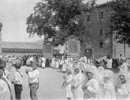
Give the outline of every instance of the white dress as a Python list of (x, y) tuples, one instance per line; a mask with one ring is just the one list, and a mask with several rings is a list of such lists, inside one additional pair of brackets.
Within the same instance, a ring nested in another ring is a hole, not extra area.
[(88, 95), (90, 96), (85, 98), (90, 100), (93, 99), (95, 99), (93, 100), (97, 99), (99, 91), (99, 84), (97, 80), (93, 78), (94, 79), (88, 80), (87, 85), (87, 90), (86, 94), (87, 96), (88, 90), (90, 94)]
[(74, 75), (74, 84), (73, 84), (75, 88), (74, 91), (74, 100), (83, 100), (84, 95), (83, 97), (84, 94), (82, 88), (82, 86), (84, 79), (83, 75), (80, 73), (76, 75)]
[(45, 62), (46, 60), (43, 56), (42, 58), (42, 68), (45, 68)]
[(130, 91), (128, 89), (127, 84), (123, 84), (120, 86), (121, 87), (117, 89), (117, 98), (120, 99), (124, 100), (125, 98), (125, 100), (130, 98), (129, 97), (130, 93), (129, 95)]
[(66, 71), (67, 65), (66, 63), (63, 63), (62, 71)]
[(112, 82), (107, 82), (109, 83), (104, 83), (103, 90), (103, 98), (101, 99), (105, 100), (103, 99), (115, 100), (116, 99), (116, 95), (114, 85)]
[(120, 72), (121, 71), (127, 72), (128, 71), (128, 67), (126, 63), (123, 63), (120, 68)]
[(66, 88), (66, 97), (69, 98), (73, 98), (73, 94), (71, 89), (73, 78), (73, 76), (72, 75), (68, 75), (66, 78), (66, 81), (68, 84)]

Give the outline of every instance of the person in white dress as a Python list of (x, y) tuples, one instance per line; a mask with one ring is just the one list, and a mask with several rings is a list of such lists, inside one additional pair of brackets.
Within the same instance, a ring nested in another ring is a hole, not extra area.
[(126, 59), (122, 59), (122, 63), (120, 67), (120, 71), (126, 71), (127, 73), (128, 69), (128, 63), (127, 65)]
[(74, 100), (83, 100), (83, 93), (82, 86), (84, 79), (83, 75), (80, 70), (79, 68), (74, 68), (74, 76), (73, 74), (74, 79), (72, 87), (72, 91), (74, 94)]
[(45, 63), (46, 60), (43, 56), (42, 58), (42, 68), (45, 68), (45, 65), (46, 61)]
[(130, 99), (130, 74), (129, 76), (130, 73), (128, 72), (120, 72), (118, 76), (119, 79), (117, 89), (116, 88), (117, 92), (117, 99), (118, 99), (122, 100), (120, 99), (125, 100), (127, 99), (128, 100)]
[(56, 64), (55, 58), (52, 58), (51, 65), (52, 69), (53, 68), (57, 65)]
[(82, 87), (84, 91), (84, 100), (96, 100), (98, 98), (99, 88), (99, 84), (95, 76), (97, 75), (97, 68), (94, 66), (89, 66), (84, 72), (87, 77), (88, 81), (87, 79), (86, 83), (84, 83), (83, 87)]
[(112, 67), (112, 59), (109, 54), (106, 59), (106, 64), (107, 62), (106, 67), (106, 68), (111, 69)]
[(104, 100), (104, 99), (115, 100), (116, 98), (115, 87), (113, 79), (113, 72), (111, 70), (107, 69), (104, 71), (104, 78), (102, 86), (103, 87), (102, 98)]
[(66, 95), (67, 100), (73, 100), (73, 94), (71, 88), (73, 81), (73, 76), (71, 70), (72, 69), (66, 69), (66, 75), (63, 77), (65, 80), (62, 85), (63, 90), (65, 87)]
[(62, 65), (62, 71), (65, 72), (67, 68), (67, 66), (70, 66), (64, 61)]

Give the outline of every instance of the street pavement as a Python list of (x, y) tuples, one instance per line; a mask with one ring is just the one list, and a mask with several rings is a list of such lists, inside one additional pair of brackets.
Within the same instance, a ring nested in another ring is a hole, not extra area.
[[(61, 87), (63, 80), (63, 73), (61, 73), (56, 69), (48, 68), (44, 68), (46, 69), (39, 68), (40, 72), (40, 79), (39, 77), (40, 83), (38, 92), (38, 96), (39, 100), (48, 100), (52, 99), (54, 100), (61, 99), (63, 100), (65, 97), (63, 90), (62, 91)], [(22, 70), (24, 74), (23, 85), (22, 100), (30, 100), (29, 91), (28, 78), (25, 72), (26, 67), (22, 67)], [(14, 76), (12, 75), (14, 74), (10, 75), (10, 79), (11, 81), (11, 76)], [(12, 69), (12, 74), (14, 71), (14, 69)]]
[[(50, 99), (54, 100), (58, 100), (59, 98), (59, 100), (63, 99), (61, 100), (65, 99), (65, 94), (61, 88), (61, 87), (63, 80), (63, 73), (61, 73), (58, 69), (46, 68), (45, 69), (39, 68), (40, 72), (40, 76), (39, 81), (40, 79), (40, 84), (38, 92), (38, 96), (39, 100), (50, 100)], [(30, 90), (29, 92), (28, 78), (26, 72), (25, 74), (25, 69), (28, 67), (23, 66), (22, 69), (24, 75), (23, 78), (24, 76), (23, 81), (23, 85), (22, 100), (30, 100), (30, 94), (29, 96)], [(114, 73), (114, 82), (116, 82), (117, 76), (119, 74)], [(10, 75), (10, 80), (12, 80), (12, 78), (13, 74)], [(11, 72), (12, 73), (13, 73), (15, 69), (13, 68)]]

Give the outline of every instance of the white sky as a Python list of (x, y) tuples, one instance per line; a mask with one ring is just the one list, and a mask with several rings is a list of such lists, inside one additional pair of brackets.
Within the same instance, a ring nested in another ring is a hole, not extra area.
[[(0, 0), (0, 23), (1, 21), (3, 25), (2, 32), (2, 37), (3, 41), (16, 42), (16, 41), (18, 42), (22, 42), (26, 41), (27, 42), (31, 42), (35, 41), (39, 39), (36, 35), (35, 38), (29, 38), (27, 33), (26, 30), (26, 19), (31, 13), (32, 11), (33, 13), (33, 7), (35, 6), (36, 2), (41, 1), (39, 0)], [(108, 0), (98, 0), (98, 3), (103, 3), (107, 1)]]

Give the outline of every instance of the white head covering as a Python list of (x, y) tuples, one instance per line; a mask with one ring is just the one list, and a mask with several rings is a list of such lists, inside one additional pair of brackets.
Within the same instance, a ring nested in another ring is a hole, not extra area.
[(120, 75), (124, 75), (126, 80), (126, 85), (129, 92), (130, 92), (130, 73), (125, 71), (121, 71), (118, 76), (118, 79)]
[(88, 66), (84, 72), (87, 73), (85, 72), (90, 72), (95, 76), (93, 77), (97, 79), (97, 74), (98, 72), (97, 67), (92, 65), (93, 66)]

